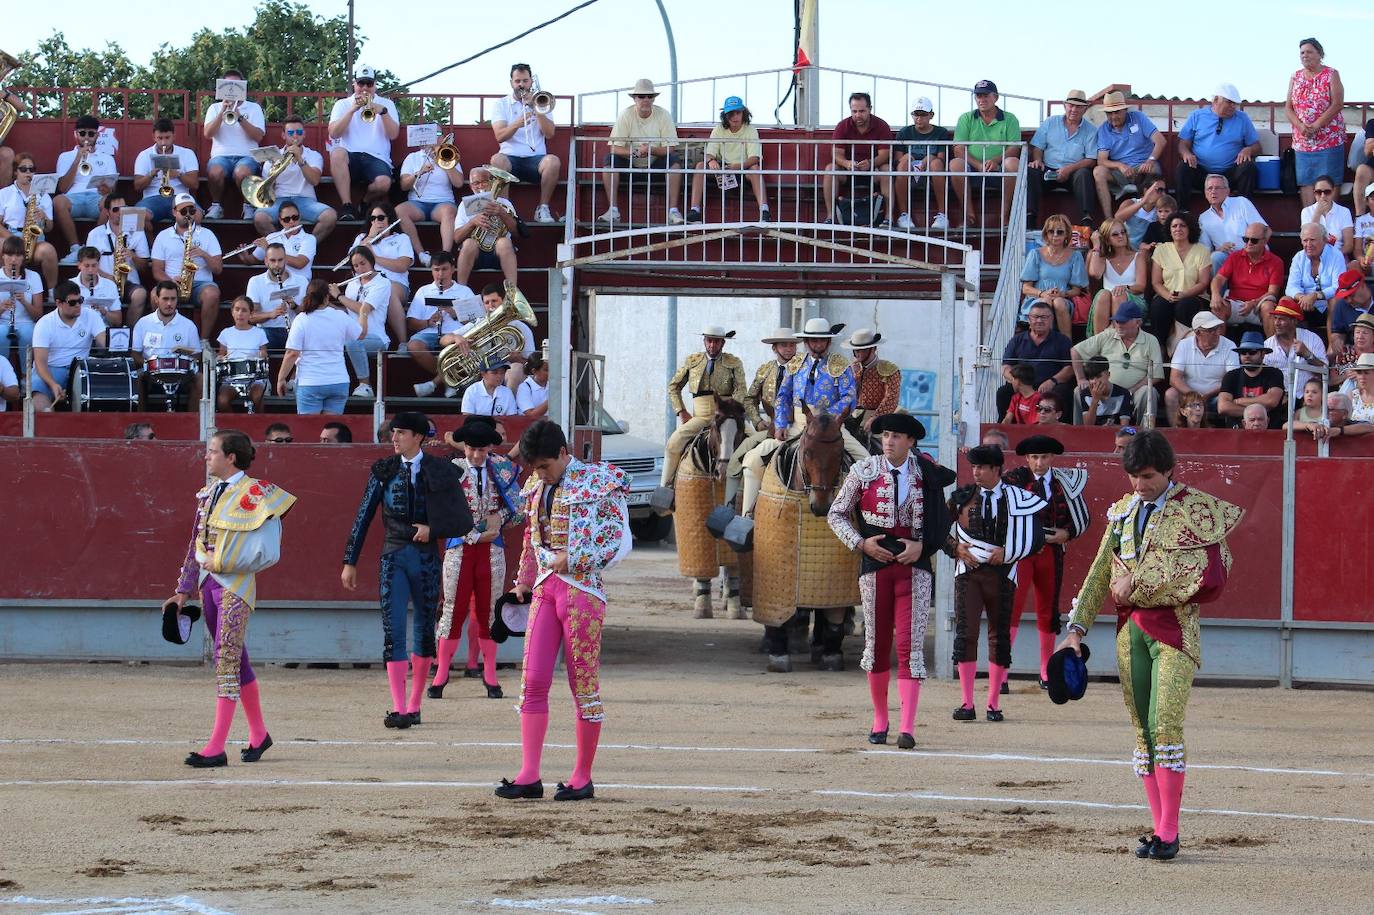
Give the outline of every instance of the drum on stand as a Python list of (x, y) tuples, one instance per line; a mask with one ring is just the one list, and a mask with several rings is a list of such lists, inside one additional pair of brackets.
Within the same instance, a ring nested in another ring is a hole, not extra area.
[(145, 365), (149, 378), (161, 388), (166, 398), (166, 412), (173, 412), (182, 387), (187, 382), (187, 376), (194, 370), (196, 358), (185, 354), (169, 354), (147, 358)]
[(254, 383), (262, 383), (266, 388), (269, 375), (270, 362), (266, 359), (255, 358), (253, 359), (237, 359), (219, 360), (216, 365), (217, 389), (219, 385), (229, 385), (234, 391), (237, 398), (244, 402), (248, 413), (254, 412), (251, 390)]
[(74, 360), (69, 374), (68, 389), (68, 401), (73, 412), (94, 411), (117, 412), (132, 412), (138, 409), (138, 373), (134, 360), (129, 357), (87, 357)]

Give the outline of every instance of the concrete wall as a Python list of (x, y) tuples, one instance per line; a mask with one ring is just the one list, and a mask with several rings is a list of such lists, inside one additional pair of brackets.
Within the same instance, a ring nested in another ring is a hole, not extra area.
[[(701, 347), (700, 329), (710, 323), (738, 331), (726, 350), (742, 357), (749, 381), (758, 365), (772, 357), (769, 348), (758, 341), (780, 324), (790, 324), (791, 299), (678, 297), (678, 350), (672, 367), (665, 365), (667, 297), (597, 295), (594, 306), (592, 349), (606, 357), (605, 406), (615, 418), (628, 422), (631, 433), (650, 439), (666, 439), (666, 382), (670, 373), (689, 353)], [(903, 407), (914, 412), (935, 409), (943, 370), (939, 365), (940, 343), (939, 302), (930, 300), (821, 299), (819, 313), (831, 321), (848, 325), (834, 346), (847, 356), (849, 351), (839, 346), (858, 327), (871, 327), (884, 335), (879, 354), (903, 367)], [(932, 450), (941, 425), (934, 417), (921, 417), (928, 431), (926, 450)]]

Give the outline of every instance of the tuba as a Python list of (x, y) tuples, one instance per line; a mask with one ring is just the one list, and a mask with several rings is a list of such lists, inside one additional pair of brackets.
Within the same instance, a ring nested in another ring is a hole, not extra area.
[[(474, 239), (482, 252), (492, 252), (498, 240), (509, 232), (503, 221), (498, 220), (494, 226), (488, 225), (484, 216), (479, 227), (469, 236)], [(492, 202), (497, 202), (508, 185), (521, 182), (513, 174), (493, 166), (482, 166), (492, 176), (488, 193)]]
[[(0, 101), (0, 143), (4, 140), (18, 119), (18, 110), (16, 106), (8, 101)], [(0, 49), (0, 81), (4, 80), (8, 75), (19, 69), (22, 65), (18, 59)]]
[(22, 230), (24, 263), (32, 263), (37, 244), (43, 233), (43, 218), (40, 208), (39, 196), (31, 191), (25, 207), (25, 215)]
[(294, 161), (294, 157), (285, 151), (281, 156), (274, 160), (267, 174), (262, 177), (251, 175), (242, 181), (241, 188), (243, 198), (246, 203), (258, 209), (271, 208), (275, 202), (275, 196), (272, 189), (273, 184), (290, 164)]
[(464, 353), (458, 344), (451, 344), (442, 350), (438, 358), (438, 370), (445, 384), (452, 388), (460, 389), (479, 379), (481, 362), (489, 356), (496, 356), (503, 359), (522, 350), (524, 345), (522, 332), (509, 325), (518, 320), (531, 327), (537, 320), (527, 300), (514, 283), (507, 281), (505, 285), (505, 296), (501, 305), (470, 327), (463, 335), (469, 342), (470, 350)]

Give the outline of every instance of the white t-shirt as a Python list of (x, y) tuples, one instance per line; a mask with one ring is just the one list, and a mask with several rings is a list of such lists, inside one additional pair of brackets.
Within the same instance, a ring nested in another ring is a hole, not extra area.
[(232, 326), (221, 331), (216, 341), (227, 350), (226, 358), (231, 360), (240, 359), (255, 359), (261, 356), (260, 349), (268, 345), (267, 336), (261, 326), (255, 326), (245, 330)]
[(172, 354), (179, 349), (197, 350), (199, 346), (199, 335), (194, 323), (180, 313), (175, 315), (165, 324), (158, 313), (155, 311), (140, 318), (133, 328), (131, 346), (133, 351), (142, 353), (145, 359)]
[[(160, 232), (155, 239), (152, 248), (151, 256), (153, 260), (162, 260), (167, 274), (175, 281), (179, 276), (184, 258), (186, 236), (178, 233), (175, 223)], [(223, 254), (220, 245), (212, 230), (201, 226), (193, 226), (190, 231), (194, 233), (193, 244), (213, 256)], [(193, 259), (197, 265), (194, 282), (213, 282), (213, 276), (204, 259), (196, 255)]]
[[(110, 229), (108, 223), (102, 223), (91, 230), (87, 237), (86, 244), (98, 249), (101, 253), (100, 269), (105, 273), (113, 274), (114, 264), (114, 234)], [(126, 279), (126, 287), (141, 285), (139, 274), (132, 261), (130, 254), (145, 258), (150, 257), (150, 248), (146, 233), (136, 232), (125, 239), (126, 254), (131, 270)]]
[[(237, 112), (238, 119), (233, 123), (221, 123), (220, 127), (212, 141), (211, 157), (228, 156), (245, 156), (261, 144), (249, 138), (241, 125), (244, 120), (260, 129), (265, 129), (265, 120), (263, 110), (258, 103), (246, 100), (239, 104)], [(216, 101), (207, 110), (204, 123), (207, 127), (224, 106), (224, 102)]]
[(1221, 246), (1229, 242), (1235, 245), (1237, 249), (1243, 249), (1243, 236), (1248, 225), (1255, 223), (1268, 225), (1248, 198), (1232, 196), (1223, 201), (1220, 217), (1209, 205), (1198, 217), (1202, 243), (1213, 251), (1220, 250)]
[[(344, 132), (334, 142), (334, 146), (340, 146), (350, 152), (367, 153), (391, 165), (391, 141), (384, 132), (383, 119), (379, 111), (375, 120), (370, 125), (362, 120), (361, 110), (356, 110)], [(354, 99), (351, 95), (337, 101), (330, 112), (329, 123), (333, 123), (352, 109)], [(396, 107), (391, 100), (380, 96), (373, 96), (372, 105), (377, 108), (385, 108), (393, 122), (399, 123)]]
[[(118, 289), (114, 281), (97, 275), (97, 281), (93, 289), (88, 286), (84, 278), (79, 274), (72, 279), (79, 286), (83, 300), (83, 304), (94, 313), (94, 306), (90, 304), (92, 300), (101, 300), (103, 308), (117, 312), (122, 311), (122, 304), (119, 298)], [(103, 316), (96, 314), (103, 319)]]
[(103, 126), (98, 129), (95, 146), (96, 151), (109, 155), (113, 157), (117, 154), (119, 146), (119, 142), (113, 127)]
[[(0, 360), (0, 388), (6, 388), (18, 385), (18, 378), (8, 358)], [(0, 412), (5, 412), (8, 408), (8, 402), (0, 397)]]
[[(480, 193), (472, 195), (465, 196), (459, 204), (458, 211), (455, 221), (455, 229), (461, 228), (468, 223), (471, 219), (480, 214), (486, 203), (492, 199), (490, 193)], [(516, 215), (515, 209), (507, 198), (497, 198), (498, 204), (508, 211), (512, 216)]]
[[(546, 140), (537, 123), (532, 118), (531, 123), (520, 127), (510, 138), (500, 144), (499, 152), (509, 157), (521, 157), (544, 156), (547, 152)], [(499, 100), (492, 116), (492, 126), (499, 129), (522, 121), (528, 108), (525, 103), (510, 95)]]
[[(375, 274), (367, 280), (365, 285), (356, 277), (347, 284), (344, 294), (347, 298), (370, 304), (373, 310), (368, 317), (368, 325), (367, 336), (380, 340), (387, 346), (390, 342), (386, 327), (390, 300), (391, 286), (385, 277)], [(357, 315), (349, 311), (348, 313), (360, 327), (361, 322)]]
[(487, 393), (483, 384), (480, 380), (470, 385), (465, 391), (461, 403), (461, 412), (470, 415), (486, 415), (491, 416), (516, 415), (518, 411), (514, 396), (505, 384), (498, 384), (491, 394)]
[(518, 411), (522, 414), (547, 402), (548, 396), (547, 386), (541, 386), (531, 377), (526, 377), (516, 389), (516, 400)]
[(347, 342), (358, 337), (359, 327), (346, 311), (327, 306), (297, 317), (293, 322), (287, 338), (286, 349), (297, 351), (301, 354), (296, 367), (298, 386), (317, 386), (349, 383), (349, 377), (344, 357), (344, 347)]
[[(283, 170), (274, 183), (274, 193), (277, 198), (294, 197), (307, 198), (313, 200), (317, 199), (315, 187), (306, 180), (301, 168), (297, 163), (293, 162)], [(317, 169), (323, 169), (323, 158), (321, 153), (307, 147), (302, 147), (302, 158), (307, 166)], [(260, 174), (264, 174), (270, 169), (265, 163), (260, 170)]]
[[(280, 299), (273, 299), (273, 294), (285, 289), (293, 300), (298, 304), (303, 301), (307, 283), (292, 276), (288, 270), (283, 273), (282, 283), (274, 280), (268, 271), (251, 277), (247, 284), (245, 294), (253, 301), (255, 312), (273, 312), (281, 304)], [(260, 328), (273, 327), (286, 328), (289, 323), (285, 315), (267, 320), (255, 326)]]
[[(0, 189), (0, 217), (11, 232), (18, 233), (24, 224), (28, 198), (19, 188), (16, 183)], [(39, 208), (44, 217), (50, 221), (53, 217), (53, 213), (51, 196), (44, 194), (39, 197)]]
[[(317, 239), (303, 227), (290, 236), (285, 236), (281, 230), (266, 236), (268, 243), (279, 242), (284, 246), (288, 257), (305, 256), (308, 261), (303, 268), (297, 269), (287, 263), (286, 270), (289, 275), (302, 281), (302, 293), (312, 277), (313, 262), (317, 251)], [(265, 262), (266, 248), (256, 247), (252, 249), (253, 257), (260, 262)]]
[[(408, 194), (408, 199), (428, 203), (453, 203), (455, 199), (453, 187), (446, 172), (436, 166), (432, 170), (417, 179)], [(417, 175), (431, 159), (424, 150), (417, 150), (407, 155), (400, 169), (401, 175)], [(454, 170), (462, 174), (461, 165), (456, 165)]]
[[(396, 258), (410, 258), (413, 264), (415, 257), (415, 251), (407, 236), (403, 233), (394, 230), (391, 234), (386, 235), (379, 241), (369, 246), (377, 257)], [(409, 288), (409, 280), (407, 271), (395, 271), (385, 268), (379, 263), (376, 268), (390, 280)], [(349, 250), (364, 243), (365, 233), (359, 233), (350, 246)]]
[[(194, 151), (188, 148), (174, 145), (172, 154), (176, 155), (180, 162), (179, 172), (194, 171), (199, 169), (198, 159)], [(137, 155), (133, 172), (138, 176), (147, 176), (153, 172), (153, 157), (155, 153), (155, 146), (150, 146)], [(154, 174), (150, 183), (144, 191), (144, 197), (157, 196), (162, 183), (162, 175)], [(191, 193), (179, 175), (172, 178), (168, 182), (175, 193)]]
[(1204, 355), (1198, 350), (1195, 337), (1190, 334), (1178, 343), (1170, 360), (1172, 368), (1181, 372), (1185, 383), (1194, 391), (1210, 391), (1220, 387), (1222, 378), (1227, 371), (1240, 365), (1234, 342), (1223, 336), (1208, 354)]
[[(90, 179), (100, 176), (113, 176), (117, 178), (119, 173), (113, 155), (100, 151), (98, 147), (87, 159), (91, 167), (90, 175), (82, 175), (79, 170), (74, 172), (72, 184), (66, 193), (70, 195), (86, 192), (98, 192), (99, 188), (90, 184)], [(71, 167), (79, 152), (76, 148), (62, 152), (58, 157), (55, 172), (60, 179)]]
[(87, 357), (97, 337), (107, 330), (104, 321), (93, 311), (83, 308), (70, 326), (63, 321), (57, 311), (48, 312), (35, 323), (31, 345), (36, 348), (46, 348), (49, 369), (66, 369), (74, 359)]
[(1336, 244), (1339, 248), (1342, 231), (1347, 228), (1354, 229), (1354, 223), (1351, 211), (1345, 206), (1335, 203), (1322, 219), (1315, 219), (1316, 202), (1309, 206), (1302, 209), (1300, 216), (1300, 226), (1312, 222), (1317, 222), (1324, 227), (1328, 236), (1336, 238)]
[[(12, 315), (14, 323), (18, 326), (29, 326), (35, 323), (22, 302), (17, 299), (21, 297), (31, 302), (34, 295), (40, 295), (43, 291), (43, 282), (36, 271), (24, 269), (22, 276), (17, 279), (12, 279), (0, 268), (0, 286), (12, 283), (22, 283), (26, 285), (27, 292), (14, 291), (16, 298)], [(0, 319), (0, 331), (4, 331), (4, 326), (11, 322), (11, 313), (7, 311)], [(0, 292), (0, 301), (4, 301), (8, 293)]]
[(454, 302), (454, 310), (458, 316), (456, 321), (445, 314), (439, 329), (440, 335), (459, 332), (462, 328), (479, 319), (485, 314), (481, 301), (467, 286), (456, 283), (450, 283), (446, 290), (441, 291), (436, 283), (429, 283), (415, 292), (407, 312), (407, 318), (422, 321), (429, 321), (437, 311), (436, 307), (426, 304), (426, 298), (440, 298)]
[[(1296, 327), (1296, 341), (1291, 351), (1286, 352), (1280, 347), (1276, 334), (1266, 338), (1264, 345), (1272, 351), (1264, 356), (1263, 364), (1279, 369), (1283, 373), (1286, 389), (1289, 381), (1289, 369), (1292, 363), (1298, 360), (1296, 342), (1301, 342), (1315, 358), (1317, 362), (1325, 363), (1327, 359), (1325, 344), (1316, 333), (1304, 327)], [(1296, 390), (1300, 392), (1308, 379), (1319, 377), (1316, 373), (1299, 368), (1296, 380)]]

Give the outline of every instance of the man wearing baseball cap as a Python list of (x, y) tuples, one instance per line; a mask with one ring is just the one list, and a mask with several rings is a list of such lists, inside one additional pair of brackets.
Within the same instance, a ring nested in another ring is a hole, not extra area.
[(895, 170), (894, 210), (897, 214), (896, 224), (898, 228), (910, 230), (915, 227), (909, 214), (911, 184), (919, 185), (929, 176), (930, 196), (926, 198), (928, 207), (936, 209), (936, 214), (932, 219), (931, 228), (939, 230), (948, 229), (948, 219), (942, 208), (946, 199), (946, 177), (929, 173), (945, 171), (949, 156), (949, 147), (939, 142), (952, 140), (953, 136), (949, 130), (934, 123), (934, 105), (931, 98), (919, 97), (911, 113), (913, 123), (902, 128), (895, 136), (894, 154), (899, 156)]
[(1297, 378), (1293, 391), (1289, 391), (1289, 396), (1299, 396), (1303, 386), (1309, 377), (1315, 377), (1327, 367), (1327, 355), (1325, 345), (1316, 333), (1301, 325), (1304, 321), (1304, 314), (1298, 302), (1285, 295), (1271, 311), (1275, 332), (1264, 344), (1272, 350), (1264, 359), (1265, 364), (1278, 369), (1283, 373), (1286, 388), (1289, 381), (1291, 367), (1296, 364), (1298, 368)]
[(222, 249), (213, 231), (199, 224), (200, 212), (193, 195), (179, 192), (173, 200), (174, 222), (155, 237), (151, 250), (151, 271), (155, 282), (169, 281), (178, 285), (179, 295), (183, 288), (182, 279), (183, 270), (193, 266), (189, 299), (181, 299), (181, 305), (200, 306), (200, 334), (202, 339), (210, 339), (218, 316), (221, 297), (215, 278), (223, 269)]
[(1330, 352), (1339, 354), (1344, 348), (1352, 326), (1357, 317), (1370, 311), (1371, 303), (1371, 292), (1361, 269), (1350, 269), (1340, 275), (1332, 304), (1328, 311), (1328, 338), (1330, 342)]
[(352, 188), (354, 180), (364, 185), (365, 205), (384, 201), (391, 188), (391, 145), (400, 128), (396, 106), (391, 100), (376, 95), (376, 72), (369, 66), (360, 64), (353, 80), (353, 94), (334, 102), (328, 125), (328, 137), (335, 142), (330, 155), (331, 174), (342, 204), (340, 219), (348, 221), (359, 219), (359, 214), (352, 202)]
[(1247, 198), (1252, 197), (1256, 178), (1254, 158), (1260, 151), (1259, 138), (1252, 122), (1246, 113), (1237, 109), (1242, 97), (1236, 87), (1228, 82), (1216, 86), (1211, 104), (1191, 113), (1177, 135), (1178, 164), (1175, 177), (1176, 196), (1181, 209), (1188, 209), (1191, 193), (1202, 188), (1207, 174), (1221, 174), (1227, 178), (1233, 194)]
[(1223, 335), (1226, 322), (1207, 309), (1196, 313), (1191, 321), (1192, 333), (1178, 343), (1171, 358), (1170, 384), (1165, 393), (1166, 409), (1171, 426), (1179, 426), (1179, 408), (1182, 395), (1195, 391), (1205, 399), (1207, 412), (1216, 413), (1215, 400), (1226, 372), (1240, 366), (1234, 343)]
[(1164, 362), (1158, 340), (1154, 334), (1142, 333), (1143, 313), (1137, 300), (1127, 294), (1123, 286), (1113, 291), (1114, 312), (1111, 326), (1074, 346), (1071, 351), (1071, 361), (1079, 389), (1088, 387), (1084, 368), (1089, 359), (1101, 355), (1109, 361), (1111, 382), (1126, 389), (1132, 394), (1138, 417), (1150, 412), (1155, 401), (1154, 383), (1164, 379)]
[(697, 164), (691, 191), (691, 200), (687, 217), (689, 224), (703, 221), (701, 206), (705, 190), (706, 170), (718, 172), (715, 178), (722, 202), (742, 192), (726, 193), (739, 185), (734, 172), (747, 179), (760, 206), (760, 222), (772, 222), (762, 171), (762, 147), (757, 129), (751, 124), (752, 114), (739, 96), (730, 96), (725, 99), (720, 112), (720, 123), (714, 127), (704, 152), (704, 159)]
[[(998, 107), (998, 89), (994, 82), (984, 79), (975, 84), (973, 90), (975, 109), (961, 115), (956, 125), (950, 172), (974, 172), (977, 181), (976, 188), (983, 188), (992, 175), (999, 172), (1010, 176), (1001, 179), (1001, 221), (1005, 224), (1009, 212), (1019, 160), (1018, 153), (1021, 140), (1021, 129), (1016, 116)], [(964, 207), (964, 221), (966, 225), (974, 225), (984, 202), (969, 200), (969, 178), (954, 178), (953, 184), (954, 193)]]
[(1040, 202), (1047, 184), (1056, 183), (1071, 190), (1078, 205), (1082, 224), (1093, 224), (1092, 209), (1094, 190), (1092, 174), (1097, 152), (1097, 131), (1082, 120), (1090, 102), (1082, 89), (1070, 89), (1064, 99), (1064, 114), (1051, 116), (1042, 121), (1031, 140), (1029, 153), (1027, 191), (1027, 225), (1038, 226)]

